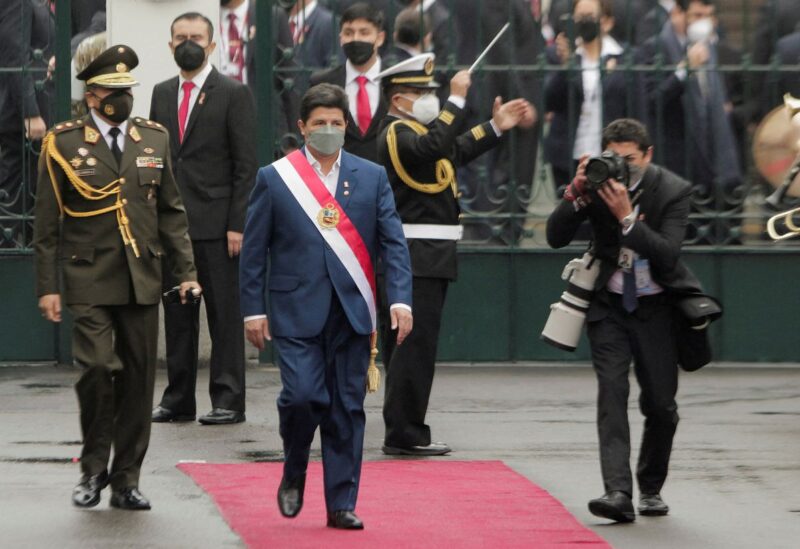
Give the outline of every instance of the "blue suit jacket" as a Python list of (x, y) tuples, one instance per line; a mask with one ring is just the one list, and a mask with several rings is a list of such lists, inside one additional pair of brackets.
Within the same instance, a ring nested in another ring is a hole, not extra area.
[[(373, 331), (367, 306), (349, 274), (319, 233), (315, 223), (308, 218), (273, 166), (269, 165), (259, 170), (249, 204), (240, 259), (241, 308), (243, 316), (267, 314), (268, 305), (264, 295), (268, 289), (271, 334), (278, 337), (312, 337), (321, 333), (328, 315), (332, 296), (336, 293), (353, 328), (357, 333), (368, 334)], [(378, 255), (383, 262), (389, 303), (411, 304), (412, 279), (408, 249), (387, 176), (383, 167), (342, 151), (340, 174), (336, 197), (361, 236), (375, 265)], [(349, 196), (344, 195), (344, 181), (349, 183)]]

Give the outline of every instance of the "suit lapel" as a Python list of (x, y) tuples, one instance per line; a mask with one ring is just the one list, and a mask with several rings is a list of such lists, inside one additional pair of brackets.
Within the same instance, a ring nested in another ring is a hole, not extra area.
[(339, 178), (335, 197), (338, 203), (345, 209), (346, 209), (350, 199), (356, 191), (358, 183), (357, 174), (357, 170), (351, 161), (349, 154), (343, 150), (342, 154)]
[(178, 107), (180, 99), (178, 90), (179, 82), (178, 76), (170, 80), (167, 89), (167, 96), (164, 103), (169, 106), (166, 110), (167, 114), (166, 126), (170, 135), (170, 145), (172, 150), (177, 151), (180, 147), (178, 121)]
[(184, 137), (181, 146), (185, 144), (198, 118), (201, 116), (206, 104), (211, 101), (214, 92), (213, 91), (219, 77), (219, 74), (215, 68), (212, 69), (199, 93), (191, 112), (184, 133)]

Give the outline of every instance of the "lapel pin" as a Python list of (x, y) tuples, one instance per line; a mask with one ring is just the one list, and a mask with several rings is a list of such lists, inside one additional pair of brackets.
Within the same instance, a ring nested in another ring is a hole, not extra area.
[(201, 105), (203, 105), (205, 100), (205, 92), (201, 92), (198, 98), (198, 103)]
[(349, 182), (345, 180), (343, 184), (345, 188), (349, 188)]

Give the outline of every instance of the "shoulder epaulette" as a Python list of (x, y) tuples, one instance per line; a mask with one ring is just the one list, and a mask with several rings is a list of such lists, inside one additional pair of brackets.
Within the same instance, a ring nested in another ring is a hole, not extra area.
[(136, 117), (131, 120), (139, 127), (160, 130), (166, 133), (167, 129), (161, 124), (157, 122), (139, 117)]
[(80, 129), (84, 127), (84, 121), (81, 119), (76, 119), (68, 121), (64, 122), (61, 122), (55, 125), (50, 131), (54, 134), (58, 134), (73, 130)]

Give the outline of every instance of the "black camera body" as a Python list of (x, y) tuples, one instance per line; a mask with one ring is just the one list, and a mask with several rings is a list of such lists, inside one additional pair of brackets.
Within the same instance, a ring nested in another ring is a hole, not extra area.
[(586, 183), (586, 190), (591, 191), (595, 191), (601, 187), (604, 183), (610, 179), (614, 179), (627, 187), (629, 186), (630, 174), (627, 162), (620, 156), (616, 153), (610, 150), (606, 150), (599, 157), (593, 157), (589, 159), (585, 169)]

